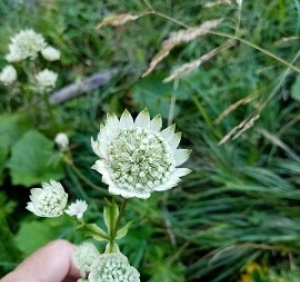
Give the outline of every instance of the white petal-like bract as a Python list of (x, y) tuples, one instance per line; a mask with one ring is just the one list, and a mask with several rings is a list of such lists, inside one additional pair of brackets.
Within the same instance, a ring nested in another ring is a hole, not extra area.
[(191, 170), (185, 169), (183, 174), (183, 170), (176, 168), (187, 160), (191, 150), (181, 149), (177, 149), (181, 138), (181, 133), (175, 133), (175, 124), (161, 131), (160, 131), (162, 123), (161, 117), (157, 116), (151, 120), (148, 110), (144, 109), (137, 117), (135, 121), (126, 109), (119, 120), (115, 115), (108, 115), (106, 123), (100, 126), (100, 131), (96, 141), (92, 140), (92, 148), (96, 154), (101, 158), (95, 162), (92, 168), (102, 174), (102, 181), (109, 185), (109, 192), (112, 194), (120, 195), (126, 198), (134, 197), (143, 198), (148, 198), (153, 191), (161, 191), (169, 189), (177, 185), (181, 177), (187, 174)]
[(67, 204), (68, 195), (67, 194), (62, 186), (59, 182), (50, 179), (50, 183), (42, 183), (42, 188), (32, 188), (31, 191), (30, 202), (27, 203), (27, 209), (36, 215), (42, 217), (57, 217), (61, 215)]

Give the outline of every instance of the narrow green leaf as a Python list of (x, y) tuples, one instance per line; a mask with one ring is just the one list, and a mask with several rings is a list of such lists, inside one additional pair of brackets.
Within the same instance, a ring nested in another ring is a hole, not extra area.
[(120, 239), (127, 235), (129, 228), (132, 223), (132, 221), (129, 221), (126, 225), (118, 230), (116, 235), (116, 239)]
[(296, 79), (296, 80), (292, 86), (291, 91), (291, 96), (294, 100), (299, 101), (300, 101), (300, 75), (298, 75)]
[(107, 233), (102, 229), (95, 224), (85, 224), (82, 226), (78, 228), (80, 229), (84, 236), (90, 236), (99, 241), (104, 241), (102, 240), (108, 241), (109, 239), (109, 237)]
[(119, 214), (119, 210), (118, 206), (114, 202), (110, 202), (110, 201), (106, 199), (106, 205), (104, 208), (104, 221), (110, 235), (111, 232), (115, 227)]

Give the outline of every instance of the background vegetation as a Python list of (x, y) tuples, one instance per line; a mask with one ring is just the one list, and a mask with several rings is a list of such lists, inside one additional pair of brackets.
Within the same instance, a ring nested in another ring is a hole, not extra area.
[[(90, 136), (96, 136), (100, 122), (108, 111), (120, 114), (126, 107), (134, 114), (147, 106), (152, 116), (161, 112), (166, 124), (175, 122), (178, 130), (183, 132), (183, 147), (192, 149), (192, 155), (187, 165), (194, 171), (176, 188), (166, 193), (155, 194), (148, 200), (131, 200), (128, 207), (127, 217), (134, 220), (128, 236), (121, 243), (122, 250), (142, 275), (142, 281), (164, 282), (201, 281), (217, 282), (222, 281), (299, 281), (300, 225), (300, 148), (299, 143), (300, 97), (299, 58), (300, 4), (298, 0), (245, 0), (240, 7), (235, 1), (218, 1), (210, 8), (207, 0), (129, 1), (112, 0), (108, 1), (67, 0), (17, 1), (0, 2), (0, 14), (2, 21), (0, 32), (0, 68), (6, 65), (4, 58), (10, 37), (24, 28), (31, 28), (44, 35), (47, 41), (61, 50), (61, 61), (52, 65), (59, 74), (58, 89), (100, 71), (118, 69), (105, 86), (52, 107), (59, 126), (54, 127), (42, 104), (37, 103), (33, 113), (28, 113), (21, 96), (0, 85), (0, 275), (4, 274), (13, 268), (28, 254), (54, 238), (65, 238), (75, 243), (84, 240), (74, 230), (74, 226), (66, 219), (38, 219), (25, 210), (30, 188), (52, 177), (61, 180), (73, 198), (87, 199), (91, 204), (86, 219), (100, 221), (105, 188), (98, 174), (89, 169), (96, 159), (90, 147)], [(173, 49), (151, 74), (141, 79), (153, 57), (160, 49), (163, 41), (173, 32), (188, 27), (195, 27), (206, 21), (223, 18), (222, 23), (212, 32)], [(234, 46), (222, 51), (195, 70), (169, 83), (162, 82), (176, 67), (196, 59), (224, 43), (229, 38), (234, 39)], [(123, 13), (139, 14), (149, 13), (135, 21), (116, 27), (95, 28), (107, 15)], [(64, 157), (54, 145), (53, 139), (59, 130), (67, 132), (70, 137), (73, 163), (66, 163)]]

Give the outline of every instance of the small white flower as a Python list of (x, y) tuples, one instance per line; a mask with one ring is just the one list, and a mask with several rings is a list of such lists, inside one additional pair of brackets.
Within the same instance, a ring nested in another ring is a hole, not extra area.
[(73, 255), (73, 261), (76, 267), (80, 270), (83, 275), (83, 277), (85, 273), (90, 272), (92, 264), (98, 259), (100, 255), (97, 249), (92, 243), (86, 242), (75, 248)]
[(162, 121), (160, 115), (151, 120), (147, 109), (144, 109), (137, 117), (135, 121), (126, 109), (119, 120), (116, 115), (108, 115), (105, 125), (101, 125), (99, 134), (96, 141), (92, 140), (92, 145), (93, 151), (102, 159), (96, 161), (92, 168), (102, 174), (102, 181), (109, 185), (109, 192), (127, 198), (131, 197), (148, 198), (153, 191), (162, 191), (167, 190), (177, 185), (181, 177), (191, 172), (186, 168), (177, 168), (187, 160), (191, 150), (183, 149), (177, 149), (181, 138), (181, 133), (175, 133), (175, 126), (173, 125), (161, 131)]
[(34, 188), (30, 190), (31, 192), (30, 200), (27, 204), (26, 210), (27, 209), (36, 215), (42, 217), (57, 217), (61, 215), (67, 204), (68, 195), (65, 193), (64, 189), (60, 183), (51, 179), (49, 183), (42, 183), (42, 188)]
[(45, 48), (46, 47), (46, 43), (42, 35), (38, 33), (31, 29), (26, 29), (28, 30), (23, 30), (21, 31), (13, 37), (11, 38), (11, 42), (9, 45), (9, 52), (6, 57), (6, 60), (10, 62), (17, 62), (27, 58), (29, 58), (32, 60), (36, 58), (38, 54), (38, 52)]
[(3, 84), (7, 86), (12, 84), (17, 78), (17, 73), (14, 67), (10, 65), (4, 67), (1, 73), (0, 74), (0, 80)]
[(61, 151), (66, 151), (68, 149), (69, 143), (69, 139), (67, 135), (68, 134), (66, 134), (62, 132), (58, 133), (55, 137), (54, 141), (57, 145)]
[(57, 73), (47, 69), (44, 69), (35, 76), (36, 80), (37, 80), (40, 91), (49, 91), (55, 87), (56, 81), (58, 76)]
[(243, 0), (236, 0), (237, 3), (240, 8), (242, 5)]
[(87, 210), (88, 206), (86, 202), (87, 201), (80, 200), (76, 200), (76, 202), (71, 204), (64, 212), (70, 216), (75, 216), (79, 219), (81, 219), (82, 218), (85, 211)]
[(91, 271), (88, 277), (90, 282), (140, 282), (140, 275), (138, 271), (133, 267), (129, 263), (127, 257), (120, 253), (111, 253), (107, 254), (103, 254), (97, 259), (91, 267)]
[(60, 51), (56, 49), (51, 46), (48, 46), (42, 50), (41, 53), (44, 58), (49, 61), (55, 61), (60, 59)]

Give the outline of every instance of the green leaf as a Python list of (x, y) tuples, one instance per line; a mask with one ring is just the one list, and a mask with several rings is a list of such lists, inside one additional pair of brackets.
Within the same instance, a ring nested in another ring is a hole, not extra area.
[(132, 223), (132, 221), (128, 222), (124, 227), (120, 228), (117, 232), (115, 240), (116, 239), (120, 239), (127, 235), (129, 228)]
[(298, 75), (295, 82), (292, 86), (291, 91), (291, 96), (294, 100), (299, 101), (300, 101), (300, 75)]
[(68, 219), (63, 217), (54, 218), (28, 222), (27, 221), (23, 221), (19, 230), (17, 234), (14, 239), (16, 245), (24, 254), (26, 256), (43, 246), (49, 242), (60, 237), (62, 233), (69, 233), (65, 230), (73, 230), (74, 226)]
[(88, 237), (92, 237), (97, 240), (100, 241), (104, 241), (102, 240), (108, 241), (109, 239), (109, 237), (107, 233), (102, 229), (95, 224), (85, 224), (80, 227), (79, 226), (79, 230), (83, 233), (84, 236)]
[(104, 221), (109, 233), (109, 235), (114, 228), (115, 228), (116, 224), (119, 214), (119, 210), (118, 205), (113, 202), (108, 201), (110, 200), (105, 199), (106, 201), (106, 205), (104, 208)]
[(14, 185), (30, 186), (51, 179), (58, 180), (63, 177), (63, 171), (60, 163), (54, 161), (59, 153), (54, 151), (53, 146), (53, 142), (37, 131), (31, 130), (24, 135), (12, 148), (11, 157), (8, 162), (7, 167), (9, 167), (11, 171), (12, 181)]
[[(180, 84), (175, 88), (173, 83), (163, 83), (163, 79), (167, 76), (163, 73), (156, 74), (150, 75), (138, 81), (134, 86), (132, 90), (133, 92), (133, 97), (135, 101), (139, 106), (141, 110), (147, 107), (152, 116), (153, 115), (161, 114), (163, 118), (168, 118), (171, 100), (173, 96), (176, 97), (176, 100), (185, 100), (189, 98), (187, 89)], [(180, 111), (179, 105), (175, 105), (174, 117), (178, 115)]]
[(4, 179), (2, 174), (10, 151), (11, 146), (20, 139), (25, 132), (33, 127), (30, 117), (26, 114), (16, 114), (12, 115), (1, 115), (0, 118), (0, 185)]

